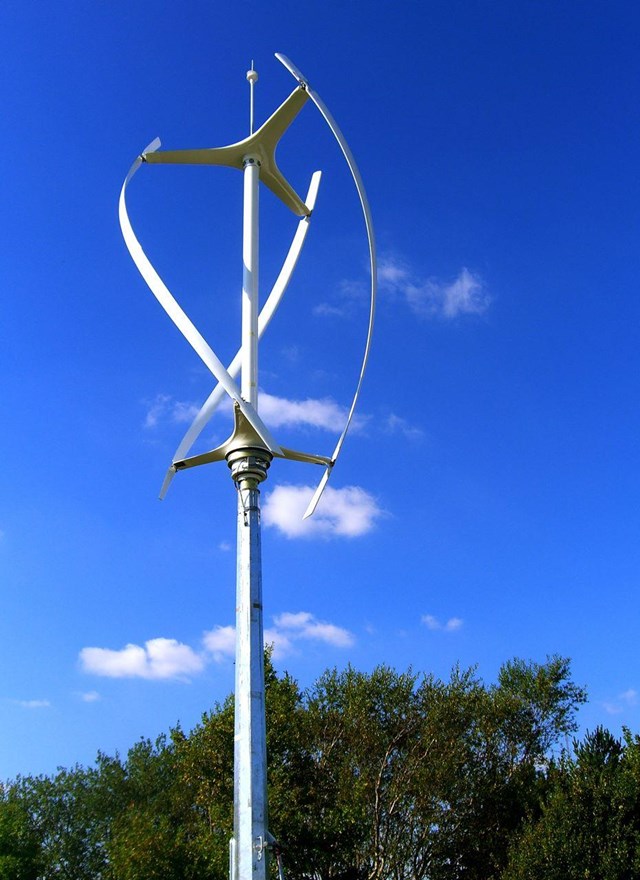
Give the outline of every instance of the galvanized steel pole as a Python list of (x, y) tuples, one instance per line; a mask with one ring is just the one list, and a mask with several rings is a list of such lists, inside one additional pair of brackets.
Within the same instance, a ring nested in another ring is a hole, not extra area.
[(243, 449), (230, 453), (228, 461), (237, 490), (238, 505), (237, 520), (237, 555), (235, 714), (234, 776), (234, 837), (231, 843), (231, 880), (266, 880), (268, 832), (267, 825), (266, 734), (264, 690), (264, 664), (259, 485), (266, 477), (272, 456), (264, 449)]

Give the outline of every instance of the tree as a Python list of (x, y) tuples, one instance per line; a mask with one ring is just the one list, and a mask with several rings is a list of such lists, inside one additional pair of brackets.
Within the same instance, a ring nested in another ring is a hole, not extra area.
[[(512, 842), (527, 817), (533, 821), (554, 767), (552, 752), (575, 724), (575, 711), (585, 695), (571, 680), (568, 662), (555, 657), (540, 665), (516, 660), (504, 665), (494, 686), (486, 687), (474, 671), (454, 669), (448, 681), (380, 666), (369, 672), (328, 670), (308, 691), (301, 691), (293, 678), (276, 674), (268, 654), (265, 661), (270, 828), (283, 848), (289, 880), (489, 880), (500, 877)], [(178, 727), (155, 741), (140, 740), (123, 759), (99, 755), (95, 767), (61, 770), (56, 776), (17, 779), (0, 803), (0, 880), (47, 880), (52, 877), (73, 880), (227, 880), (228, 842), (233, 830), (233, 698), (213, 708), (187, 737)]]
[(37, 880), (41, 866), (40, 851), (40, 842), (32, 822), (30, 814), (14, 785), (4, 786), (0, 784), (0, 880)]
[(504, 875), (505, 880), (583, 880), (590, 877), (599, 880), (628, 880), (640, 875), (640, 740), (626, 732), (623, 744), (607, 731), (599, 727), (581, 743), (574, 743), (574, 757), (564, 756), (559, 766), (551, 775), (551, 784), (539, 816), (530, 820), (513, 846), (509, 866)]
[[(295, 759), (287, 755), (287, 791), (278, 794), (277, 756), (270, 752), (272, 805), (289, 799), (279, 833), (288, 847), (287, 867), (292, 878), (320, 877), (324, 880), (426, 880), (497, 877), (504, 866), (511, 838), (536, 800), (543, 781), (544, 756), (573, 727), (575, 711), (585, 694), (569, 680), (569, 662), (552, 657), (543, 665), (515, 661), (502, 668), (497, 686), (486, 688), (472, 671), (454, 670), (449, 682), (381, 666), (368, 675), (352, 669), (326, 672), (308, 693), (292, 699), (289, 744), (295, 747)], [(275, 828), (282, 818), (273, 810), (272, 824)]]

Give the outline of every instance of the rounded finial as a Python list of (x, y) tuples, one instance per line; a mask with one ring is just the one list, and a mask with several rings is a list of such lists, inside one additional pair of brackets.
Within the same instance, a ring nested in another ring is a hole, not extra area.
[(247, 71), (246, 76), (247, 80), (253, 85), (258, 79), (258, 74), (254, 67), (254, 63), (252, 59), (251, 65), (251, 69)]

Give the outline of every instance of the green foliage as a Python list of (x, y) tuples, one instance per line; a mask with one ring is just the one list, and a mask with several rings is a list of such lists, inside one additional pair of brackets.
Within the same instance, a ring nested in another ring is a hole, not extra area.
[[(455, 670), (447, 681), (381, 666), (366, 674), (352, 669), (327, 671), (304, 693), (289, 675), (277, 676), (268, 655), (265, 661), (270, 828), (283, 847), (288, 880), (490, 880), (501, 876), (511, 847), (511, 877), (516, 880), (530, 841), (543, 834), (536, 817), (550, 815), (555, 802), (547, 790), (569, 785), (572, 762), (553, 763), (550, 756), (565, 736), (574, 729), (576, 708), (584, 699), (584, 691), (571, 682), (568, 661), (553, 657), (542, 665), (515, 660), (503, 666), (495, 686), (486, 687), (472, 670)], [(153, 742), (143, 739), (131, 748), (125, 760), (99, 755), (95, 767), (61, 770), (56, 776), (19, 779), (2, 790), (0, 801), (0, 880), (45, 880), (49, 878), (105, 880), (225, 880), (228, 873), (228, 845), (233, 823), (233, 699), (208, 712), (188, 737), (179, 728)], [(629, 779), (621, 828), (627, 825), (633, 787), (640, 778), (640, 755), (635, 745), (624, 752)], [(592, 760), (590, 748), (576, 759), (584, 774)], [(618, 850), (628, 859), (631, 844), (621, 836)], [(623, 760), (611, 751), (610, 766)], [(598, 815), (606, 820), (605, 800)], [(603, 777), (592, 769), (590, 779)]]
[(627, 733), (623, 744), (605, 730), (598, 727), (595, 732), (587, 735), (583, 743), (574, 743), (574, 757), (565, 756), (553, 779), (539, 816), (530, 820), (512, 849), (510, 864), (504, 880), (586, 880), (625, 880), (640, 877), (640, 740)]
[(19, 793), (17, 785), (0, 786), (0, 880), (37, 880), (40, 867), (40, 846), (30, 813)]

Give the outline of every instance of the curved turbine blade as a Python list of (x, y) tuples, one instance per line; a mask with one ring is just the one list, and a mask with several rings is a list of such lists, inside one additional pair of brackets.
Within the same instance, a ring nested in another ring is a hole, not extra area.
[[(260, 338), (271, 320), (286, 290), (297, 263), (309, 229), (310, 216), (314, 209), (321, 179), (321, 171), (316, 171), (312, 176), (305, 202), (311, 214), (299, 221), (295, 234), (279, 274), (260, 313), (258, 323), (258, 337)], [(218, 383), (203, 405), (181, 441), (173, 456), (172, 462), (183, 460), (206, 425), (210, 420), (225, 394), (225, 389)], [(229, 375), (235, 379), (241, 369), (241, 350), (239, 350), (228, 368)], [(163, 499), (176, 472), (173, 462), (167, 472), (159, 497)]]
[(312, 515), (315, 511), (321, 497), (327, 484), (334, 463), (327, 467), (313, 495), (303, 516), (303, 520)]
[[(360, 392), (369, 357), (375, 313), (377, 285), (376, 250), (372, 217), (362, 178), (352, 153), (340, 129), (322, 100), (309, 84), (307, 79), (289, 59), (280, 53), (276, 53), (276, 57), (301, 85), (305, 87), (308, 93), (327, 123), (338, 143), (348, 165), (356, 186), (364, 217), (369, 249), (371, 281), (370, 306), (368, 329), (363, 358), (359, 377), (345, 427), (339, 438), (332, 457), (333, 464), (335, 464), (343, 444), (351, 422)], [(303, 518), (308, 517), (314, 512), (330, 474), (331, 468), (327, 469)]]
[[(240, 390), (216, 355), (172, 295), (145, 254), (132, 228), (126, 206), (126, 189), (132, 178), (140, 166), (142, 160), (139, 156), (134, 162), (123, 184), (119, 201), (119, 217), (121, 229), (126, 246), (137, 268), (157, 300), (218, 381), (226, 393), (237, 402), (244, 415), (271, 452), (275, 454), (280, 452), (280, 448), (252, 406), (241, 397)], [(156, 149), (160, 141), (156, 139), (151, 145)]]

